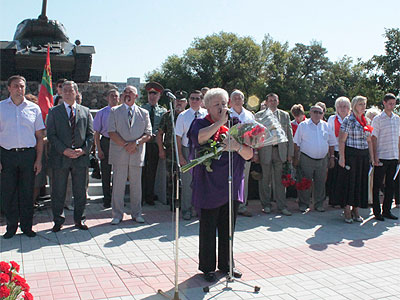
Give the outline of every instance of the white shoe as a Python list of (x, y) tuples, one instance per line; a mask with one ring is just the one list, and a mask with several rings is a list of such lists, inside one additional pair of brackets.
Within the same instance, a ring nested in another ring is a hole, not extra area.
[(138, 223), (144, 223), (145, 221), (143, 217), (141, 216), (139, 216), (135, 218), (134, 221), (136, 221)]
[(121, 220), (117, 218), (113, 218), (111, 222), (111, 225), (118, 225), (121, 221)]

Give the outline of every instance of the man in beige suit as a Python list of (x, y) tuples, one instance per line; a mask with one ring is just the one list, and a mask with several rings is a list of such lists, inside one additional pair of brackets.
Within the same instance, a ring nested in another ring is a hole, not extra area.
[(127, 86), (124, 91), (121, 97), (122, 105), (112, 108), (109, 117), (108, 133), (111, 139), (109, 153), (109, 162), (113, 167), (112, 213), (113, 218), (111, 224), (116, 225), (120, 223), (123, 218), (124, 208), (125, 185), (129, 176), (130, 190), (131, 216), (133, 220), (139, 223), (144, 223), (141, 204), (142, 193), (141, 184), (142, 168), (144, 164), (145, 152), (145, 143), (151, 139), (152, 129), (148, 111), (134, 104), (138, 96), (136, 87), (131, 86)]
[[(291, 212), (287, 208), (285, 189), (281, 181), (283, 165), (286, 161), (291, 162), (294, 152), (293, 137), (289, 114), (282, 110), (278, 109), (279, 101), (278, 95), (274, 93), (267, 94), (267, 106), (268, 108), (257, 113), (255, 117), (256, 119), (260, 118), (270, 110), (279, 121), (286, 135), (288, 141), (286, 142), (264, 147), (259, 150), (257, 155), (261, 165), (263, 174), (263, 185), (266, 186), (272, 185), (272, 181), (273, 180), (273, 196), (277, 204), (278, 211), (280, 211), (283, 215), (290, 216)], [(260, 199), (263, 208), (263, 212), (267, 213), (271, 213), (271, 198)], [(272, 174), (272, 179), (271, 181), (271, 172)]]

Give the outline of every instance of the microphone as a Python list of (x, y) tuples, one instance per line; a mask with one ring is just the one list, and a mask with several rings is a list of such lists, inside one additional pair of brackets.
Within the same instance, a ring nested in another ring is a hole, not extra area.
[(176, 98), (176, 97), (172, 92), (170, 89), (164, 89), (164, 90), (163, 94), (169, 98), (175, 100)]
[[(232, 120), (231, 119), (231, 115), (233, 113), (229, 110), (227, 110), (226, 113), (228, 117), (228, 121)], [(220, 109), (220, 113), (222, 113), (222, 109)]]

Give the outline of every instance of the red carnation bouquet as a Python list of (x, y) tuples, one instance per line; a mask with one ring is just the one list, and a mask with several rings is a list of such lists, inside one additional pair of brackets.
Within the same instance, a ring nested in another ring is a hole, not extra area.
[(285, 134), (279, 123), (271, 113), (270, 118), (272, 119), (267, 127), (255, 121), (251, 123), (238, 123), (230, 128), (229, 130), (220, 130), (204, 145), (201, 148), (197, 153), (197, 158), (192, 160), (181, 168), (183, 174), (199, 164), (205, 165), (208, 172), (212, 172), (211, 165), (213, 159), (219, 159), (222, 152), (226, 147), (223, 141), (227, 136), (232, 136), (239, 144), (246, 145), (254, 149), (279, 143), (288, 142)]
[(306, 190), (310, 189), (312, 182), (311, 180), (305, 177), (302, 177), (296, 184), (296, 189), (299, 190)]
[(18, 274), (20, 267), (15, 261), (10, 261), (10, 264), (4, 261), (0, 261), (0, 300), (17, 300), (22, 299), (29, 300), (33, 300), (33, 295), (29, 292), (30, 288), (25, 279)]
[(286, 188), (287, 188), (296, 184), (294, 171), (292, 165), (287, 161), (286, 161), (283, 166), (282, 177), (281, 181), (283, 186)]

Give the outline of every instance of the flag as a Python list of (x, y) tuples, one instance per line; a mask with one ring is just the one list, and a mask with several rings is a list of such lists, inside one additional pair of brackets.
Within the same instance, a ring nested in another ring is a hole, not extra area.
[(52, 80), (51, 76), (50, 55), (50, 48), (48, 44), (47, 51), (47, 56), (42, 78), (39, 94), (38, 101), (39, 106), (41, 110), (43, 119), (45, 122), (49, 109), (49, 108), (53, 107), (53, 97)]

